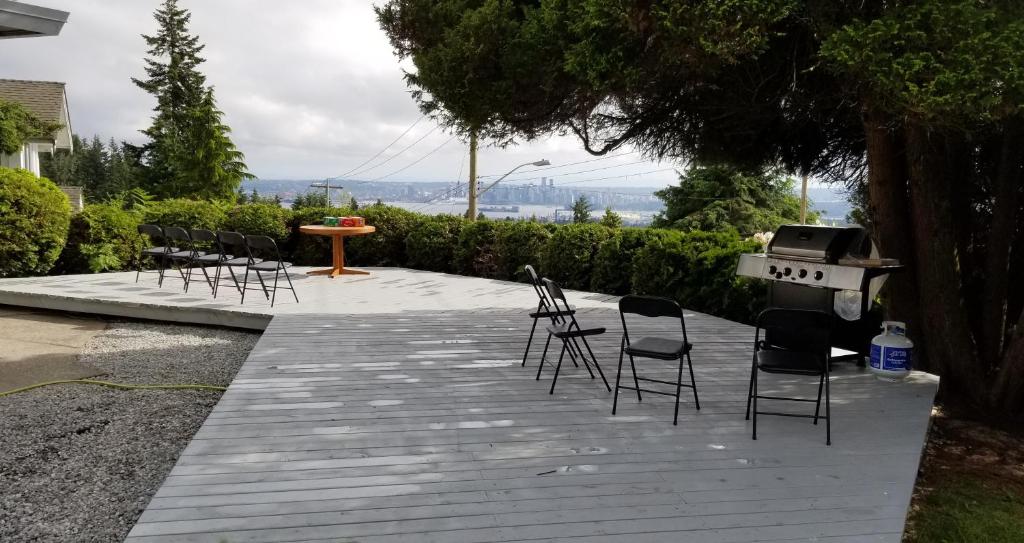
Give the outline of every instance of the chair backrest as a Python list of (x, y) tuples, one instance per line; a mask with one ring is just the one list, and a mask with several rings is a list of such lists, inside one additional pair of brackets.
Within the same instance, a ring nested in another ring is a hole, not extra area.
[(653, 318), (665, 317), (679, 319), (684, 342), (688, 341), (685, 325), (685, 321), (681, 307), (673, 300), (661, 297), (633, 295), (626, 295), (621, 298), (618, 305), (624, 334), (628, 340), (628, 331), (626, 315), (630, 314)]
[(539, 299), (539, 308), (551, 310), (551, 302), (546, 294), (545, 287), (532, 265), (525, 265), (524, 268), (531, 283)]
[(246, 242), (246, 236), (238, 232), (224, 231), (216, 231), (217, 240), (221, 247), (222, 252), (227, 252), (233, 255), (237, 258), (244, 257), (248, 257), (251, 261), (252, 257)]
[[(756, 328), (755, 341), (759, 343), (762, 330), (771, 331), (773, 336), (792, 338), (784, 343), (785, 349), (819, 354), (823, 352), (827, 355), (831, 349), (831, 337), (833, 321), (833, 316), (822, 310), (779, 308), (768, 308), (761, 312), (756, 321)], [(765, 344), (760, 348), (780, 348), (775, 345)]]
[[(550, 309), (557, 311), (564, 311), (567, 316), (557, 321), (561, 323), (568, 322), (570, 330), (574, 325), (577, 330), (581, 328), (574, 314), (571, 312), (569, 304), (561, 288), (553, 281), (547, 278), (542, 278), (541, 280), (548, 294), (551, 305)], [(559, 305), (558, 300), (561, 300), (562, 306)]]
[(169, 240), (177, 242), (179, 241), (186, 242), (186, 244), (191, 243), (191, 237), (187, 231), (184, 228), (172, 226), (164, 227), (164, 235)]
[(552, 301), (561, 300), (567, 306), (568, 304), (564, 293), (558, 285), (553, 281), (547, 278), (543, 278), (542, 281)]
[(149, 237), (156, 243), (165, 239), (164, 231), (160, 226), (151, 224), (141, 224), (137, 226), (137, 230), (140, 235), (144, 235)]
[(245, 237), (245, 241), (252, 254), (259, 253), (266, 256), (270, 256), (269, 260), (281, 261), (280, 254), (276, 243), (271, 237), (260, 235), (249, 235)]
[(215, 243), (218, 241), (215, 233), (209, 230), (203, 229), (190, 229), (190, 236), (194, 242), (209, 243)]

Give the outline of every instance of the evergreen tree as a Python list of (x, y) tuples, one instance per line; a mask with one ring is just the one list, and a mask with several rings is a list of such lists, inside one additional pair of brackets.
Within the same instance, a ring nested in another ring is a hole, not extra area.
[(358, 202), (354, 196), (352, 196), (350, 200), (350, 202), (349, 207), (354, 211), (359, 209), (359, 207)]
[(157, 99), (152, 125), (142, 132), (152, 140), (142, 148), (142, 158), (145, 165), (147, 183), (150, 189), (163, 196), (185, 196), (203, 198), (232, 198), (241, 180), (251, 177), (243, 161), (244, 157), (235, 147), (228, 135), (230, 130), (221, 120), (222, 113), (216, 109), (212, 88), (207, 86), (205, 76), (197, 69), (204, 60), (200, 55), (204, 47), (197, 37), (189, 34), (190, 12), (177, 6), (177, 0), (165, 0), (154, 16), (160, 27), (155, 35), (142, 35), (149, 47), (146, 63), (146, 79), (132, 78), (134, 83)]
[(591, 215), (592, 207), (586, 196), (581, 196), (572, 204), (573, 222), (576, 223), (584, 223), (589, 222)]
[(610, 206), (605, 208), (605, 212), (600, 222), (604, 226), (611, 228), (620, 228), (623, 222), (621, 216), (613, 211)]

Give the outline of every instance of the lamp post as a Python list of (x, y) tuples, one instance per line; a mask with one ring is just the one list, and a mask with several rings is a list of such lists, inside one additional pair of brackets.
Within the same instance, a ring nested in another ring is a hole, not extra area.
[(533, 162), (529, 162), (519, 165), (500, 177), (489, 185), (478, 192), (479, 197), (517, 170), (526, 166), (547, 166), (551, 163), (546, 159)]

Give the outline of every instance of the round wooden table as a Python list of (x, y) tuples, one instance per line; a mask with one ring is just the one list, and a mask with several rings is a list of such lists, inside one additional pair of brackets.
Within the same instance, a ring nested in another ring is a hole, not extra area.
[(375, 232), (375, 227), (371, 226), (355, 227), (341, 227), (317, 225), (305, 225), (300, 227), (300, 232), (311, 235), (332, 236), (333, 267), (329, 269), (315, 270), (307, 272), (308, 275), (327, 275), (332, 278), (344, 274), (369, 275), (364, 271), (344, 268), (344, 253), (343, 238), (347, 236), (365, 235)]

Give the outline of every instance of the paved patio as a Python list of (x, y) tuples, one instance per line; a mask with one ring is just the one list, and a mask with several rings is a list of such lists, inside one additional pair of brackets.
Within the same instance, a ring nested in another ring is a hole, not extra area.
[[(803, 419), (763, 417), (756, 442), (743, 416), (753, 331), (747, 326), (696, 313), (687, 314), (702, 410), (684, 395), (678, 427), (671, 426), (671, 399), (646, 395), (640, 404), (629, 390), (621, 394), (619, 415), (610, 416), (612, 395), (582, 369), (566, 365), (554, 395), (548, 395), (551, 369), (534, 381), (539, 351), (535, 349), (526, 369), (519, 366), (530, 321), (524, 315), (534, 298), (526, 285), (383, 268), (365, 281), (302, 279), (303, 289), (316, 294), (278, 307), (257, 346), (129, 535), (130, 543), (182, 541), (427, 542), (553, 541), (594, 542), (900, 541), (938, 379), (918, 372), (904, 383), (883, 383), (851, 364), (837, 364), (833, 379), (833, 447), (824, 446), (824, 428)], [(78, 291), (109, 288), (121, 305), (145, 301), (147, 311), (178, 303), (179, 293), (153, 297), (115, 285), (123, 274), (0, 282), (2, 292), (60, 298), (58, 280)], [(570, 293), (584, 323), (607, 326), (610, 332), (592, 343), (610, 381), (614, 378), (620, 327), (611, 297)], [(814, 394), (814, 379), (766, 375), (761, 382), (765, 393)], [(640, 370), (657, 378), (671, 374), (671, 367), (650, 360)], [(201, 307), (215, 315), (241, 311), (229, 303), (225, 309)], [(646, 331), (679, 332), (651, 321)], [(247, 301), (245, 311), (270, 311)]]

